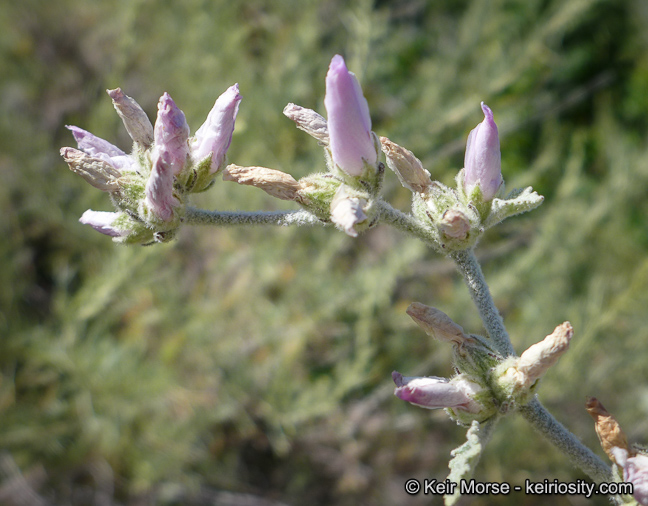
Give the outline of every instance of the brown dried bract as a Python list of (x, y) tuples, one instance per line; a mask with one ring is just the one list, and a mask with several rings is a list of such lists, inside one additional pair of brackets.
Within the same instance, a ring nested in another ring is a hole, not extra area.
[(307, 200), (300, 194), (301, 184), (290, 175), (277, 170), (263, 167), (244, 167), (232, 164), (227, 167), (223, 173), (223, 180), (228, 181), (233, 181), (239, 184), (254, 186), (263, 190), (270, 195), (276, 198), (304, 203)]
[(91, 156), (82, 151), (69, 147), (65, 147), (60, 150), (61, 155), (69, 166), (72, 171), (83, 178), (94, 187), (103, 191), (112, 192), (119, 189), (118, 179), (123, 175), (118, 170), (105, 160)]
[(384, 137), (380, 137), (381, 149), (385, 153), (387, 164), (391, 170), (395, 172), (404, 187), (414, 192), (423, 193), (427, 190), (432, 183), (429, 172), (423, 167), (421, 162), (412, 152)]
[(591, 397), (586, 401), (586, 409), (595, 422), (595, 429), (599, 439), (602, 448), (608, 456), (613, 462), (617, 463), (611, 451), (612, 447), (618, 447), (628, 451), (629, 456), (635, 455), (628, 445), (626, 436), (616, 420), (604, 407), (597, 398)]

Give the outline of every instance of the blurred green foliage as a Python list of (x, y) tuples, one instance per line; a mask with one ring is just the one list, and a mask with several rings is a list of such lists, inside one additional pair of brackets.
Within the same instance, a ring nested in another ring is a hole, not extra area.
[[(408, 477), (444, 479), (450, 450), (463, 442), (465, 430), (450, 423), (443, 412), (427, 412), (393, 398), (390, 373), (451, 375), (450, 350), (426, 337), (403, 312), (412, 300), (439, 307), (470, 332), (483, 332), (475, 310), (451, 263), (390, 228), (380, 227), (355, 240), (332, 229), (227, 229), (186, 227), (173, 244), (144, 248), (119, 247), (76, 221), (85, 209), (110, 210), (108, 198), (68, 171), (57, 150), (74, 142), (64, 124), (75, 124), (128, 149), (128, 137), (103, 90), (120, 86), (154, 118), (158, 96), (168, 90), (196, 130), (221, 91), (238, 81), (243, 97), (229, 160), (242, 165), (266, 165), (299, 176), (324, 169), (318, 145), (280, 113), (289, 101), (323, 112), (324, 77), (331, 57), (340, 52), (359, 77), (370, 105), (375, 131), (413, 150), (435, 177), (449, 185), (462, 164), (466, 133), (482, 120), (478, 102), (487, 101), (500, 127), (504, 176), (509, 188), (531, 185), (547, 198), (542, 208), (490, 231), (476, 250), (518, 351), (539, 340), (566, 319), (576, 328), (572, 348), (544, 380), (539, 396), (554, 414), (601, 455), (591, 421), (583, 407), (586, 395), (595, 395), (617, 416), (633, 441), (648, 443), (648, 219), (648, 5), (642, 0), (520, 0), (356, 1), (58, 0), (23, 0), (0, 5), (0, 375), (0, 446), (26, 475), (45, 470), (38, 492), (54, 504), (206, 504), (223, 490), (290, 504), (428, 504), (430, 498), (405, 496), (403, 485)], [(502, 422), (480, 464), (477, 479), (522, 484), (525, 478), (571, 481), (584, 476), (515, 416)], [(194, 204), (213, 209), (291, 209), (256, 189), (220, 182)], [(388, 173), (385, 198), (406, 211), (410, 195)], [(501, 498), (474, 498), (472, 504), (519, 504), (519, 494)], [(547, 497), (525, 498), (525, 504), (543, 504)]]

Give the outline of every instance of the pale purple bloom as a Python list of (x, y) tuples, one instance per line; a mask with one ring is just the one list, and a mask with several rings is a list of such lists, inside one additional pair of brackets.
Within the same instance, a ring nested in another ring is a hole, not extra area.
[(134, 159), (129, 155), (122, 155), (118, 156), (109, 157), (108, 161), (104, 155), (99, 157), (109, 162), (112, 166), (121, 171), (136, 171)]
[(470, 195), (476, 185), (480, 187), (484, 201), (489, 201), (495, 196), (502, 182), (500, 145), (497, 126), (493, 118), (493, 114), (490, 108), (482, 102), (481, 105), (485, 118), (482, 122), (470, 132), (467, 143), (464, 165), (465, 171), (465, 185), (466, 193)]
[(175, 176), (179, 175), (186, 164), (189, 153), (188, 136), (189, 138), (189, 128), (184, 114), (177, 106), (168, 93), (165, 92), (160, 99), (158, 105), (158, 113), (154, 131), (155, 146), (154, 150), (158, 154), (158, 158), (163, 158)]
[(623, 469), (623, 476), (624, 482), (629, 482), (633, 484), (633, 496), (642, 506), (648, 506), (648, 455), (638, 454), (632, 457), (628, 458), (628, 450), (617, 447), (613, 447), (611, 451), (616, 461)]
[(109, 163), (117, 169), (126, 171), (133, 170), (134, 163), (132, 158), (119, 148), (107, 141), (85, 130), (75, 126), (67, 125), (66, 127), (71, 131), (78, 145), (79, 149), (89, 155), (103, 160)]
[(146, 199), (146, 203), (153, 214), (164, 221), (171, 221), (173, 217), (173, 207), (179, 205), (178, 200), (174, 197), (173, 192), (174, 174), (169, 153), (166, 151), (160, 151), (154, 157), (151, 172), (145, 188)]
[(128, 133), (133, 140), (147, 148), (153, 143), (154, 137), (153, 127), (148, 117), (139, 104), (132, 98), (124, 94), (120, 87), (112, 90), (106, 90), (111, 99), (118, 114), (121, 118)]
[(196, 131), (192, 146), (192, 154), (197, 162), (212, 154), (210, 173), (213, 174), (222, 168), (226, 153), (231, 143), (236, 118), (240, 102), (242, 98), (239, 92), (238, 84), (234, 84), (219, 96), (203, 125)]
[(364, 169), (365, 162), (371, 165), (375, 164), (377, 160), (376, 149), (371, 131), (371, 123), (368, 104), (354, 74), (348, 71), (343, 58), (339, 55), (335, 55), (332, 60), (326, 78), (326, 88), (325, 103), (329, 136), (329, 141), (333, 162), (349, 175), (354, 176), (360, 176)]
[(99, 155), (104, 154), (110, 157), (119, 156), (124, 156), (127, 154), (106, 140), (102, 139), (87, 131), (75, 126), (67, 125), (66, 127), (71, 131), (78, 145), (79, 149), (90, 155), (99, 157)]
[(115, 220), (119, 217), (119, 213), (113, 212), (107, 212), (88, 210), (83, 213), (83, 214), (79, 220), (80, 223), (89, 225), (97, 231), (103, 234), (113, 237), (120, 237), (128, 235), (128, 231), (121, 230), (113, 226)]
[(451, 380), (439, 377), (404, 377), (395, 370), (392, 374), (392, 378), (397, 387), (394, 393), (398, 398), (427, 409), (444, 408), (451, 408), (477, 414), (482, 408), (480, 404), (473, 400), (473, 396), (479, 392), (480, 386), (459, 375)]

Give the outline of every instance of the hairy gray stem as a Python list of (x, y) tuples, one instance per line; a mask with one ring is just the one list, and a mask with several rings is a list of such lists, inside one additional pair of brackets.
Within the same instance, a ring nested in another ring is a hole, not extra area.
[(492, 339), (496, 349), (505, 356), (515, 355), (515, 351), (513, 347), (508, 334), (504, 325), (503, 320), (493, 300), (479, 263), (476, 258), (472, 249), (460, 251), (452, 252), (449, 255), (455, 262), (465, 281), (473, 301), (478, 309), (479, 313), (487, 332)]
[(537, 398), (519, 408), (520, 413), (529, 423), (549, 441), (564, 453), (574, 465), (578, 467), (597, 483), (614, 481), (610, 466), (607, 465), (575, 436), (550, 414)]
[(393, 226), (420, 239), (424, 242), (430, 245), (434, 246), (434, 239), (431, 233), (421, 223), (421, 222), (411, 215), (396, 209), (386, 202), (382, 200), (377, 200), (375, 204), (379, 210), (380, 214), (380, 220)]
[(187, 207), (184, 219), (185, 223), (196, 225), (214, 225), (225, 226), (248, 225), (274, 225), (285, 226), (294, 225), (309, 226), (318, 224), (323, 225), (327, 224), (312, 214), (304, 210), (292, 211), (260, 212), (238, 212), (210, 211), (191, 207)]
[[(538, 400), (534, 399), (526, 405), (519, 408), (521, 415), (542, 435), (565, 454), (573, 464), (579, 467), (597, 483), (614, 481), (610, 468), (597, 456), (551, 415)], [(486, 329), (497, 350), (505, 356), (516, 355), (500, 314), (495, 305), (477, 259), (472, 250), (452, 252), (448, 255), (453, 259), (464, 279)], [(184, 220), (187, 224), (228, 226), (239, 225), (329, 225), (307, 211), (251, 212), (231, 212), (209, 211), (188, 206)], [(401, 212), (382, 200), (378, 200), (376, 204), (380, 213), (380, 220), (416, 237), (430, 245), (434, 245), (434, 239), (429, 230), (412, 215)], [(485, 426), (489, 436), (495, 424)]]

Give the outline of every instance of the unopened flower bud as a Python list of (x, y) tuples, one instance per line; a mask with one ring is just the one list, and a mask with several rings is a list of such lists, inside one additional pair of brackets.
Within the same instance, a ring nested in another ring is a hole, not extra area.
[(218, 97), (206, 120), (196, 132), (191, 145), (194, 158), (199, 161), (211, 155), (211, 164), (210, 173), (214, 174), (220, 170), (224, 163), (226, 154), (231, 142), (240, 101), (242, 98), (239, 92), (238, 84), (234, 84)]
[(427, 306), (418, 302), (413, 302), (408, 308), (406, 312), (419, 326), (428, 335), (441, 341), (451, 342), (457, 344), (461, 344), (470, 338), (465, 335), (462, 327), (457, 324), (447, 315), (443, 312), (433, 307)]
[(122, 237), (128, 235), (128, 231), (122, 230), (114, 226), (114, 223), (121, 214), (114, 212), (107, 212), (88, 210), (83, 213), (79, 221), (83, 224), (89, 225), (97, 231), (103, 234), (113, 237)]
[(332, 60), (326, 78), (326, 88), (325, 103), (329, 136), (329, 141), (333, 162), (342, 170), (352, 176), (361, 176), (365, 167), (365, 163), (372, 165), (376, 164), (377, 158), (376, 148), (371, 130), (371, 123), (368, 104), (354, 74), (348, 71), (343, 58), (339, 55), (335, 55)]
[(501, 153), (497, 126), (493, 118), (493, 114), (490, 108), (482, 102), (481, 106), (485, 117), (484, 121), (472, 130), (469, 135), (466, 148), (464, 166), (465, 170), (464, 181), (466, 194), (470, 195), (477, 184), (481, 190), (483, 201), (491, 201), (502, 183), (501, 166)]
[(461, 375), (455, 377), (450, 380), (439, 377), (404, 377), (394, 370), (392, 377), (397, 387), (394, 393), (398, 398), (427, 409), (448, 408), (474, 413), (479, 413), (482, 409), (482, 405), (473, 399), (478, 394), (482, 389), (479, 385), (467, 379)]
[(364, 207), (368, 204), (365, 199), (350, 196), (343, 185), (338, 188), (329, 208), (331, 209), (330, 218), (334, 224), (348, 235), (352, 237), (357, 237), (358, 233), (355, 228), (355, 226), (366, 221), (368, 218), (364, 211)]
[(463, 240), (467, 237), (471, 227), (470, 219), (461, 211), (457, 209), (448, 209), (443, 215), (437, 226), (438, 226), (440, 232), (451, 238)]
[(112, 90), (106, 90), (111, 99), (118, 114), (122, 120), (127, 131), (133, 141), (141, 145), (145, 148), (149, 148), (153, 142), (154, 138), (154, 133), (153, 126), (148, 117), (139, 104), (132, 98), (124, 94), (120, 87)]
[(289, 174), (273, 169), (262, 167), (245, 167), (229, 164), (223, 173), (223, 180), (228, 181), (233, 181), (239, 184), (254, 186), (260, 188), (270, 195), (279, 199), (292, 201), (303, 202), (304, 198), (300, 194), (301, 185)]
[(380, 137), (381, 149), (385, 154), (388, 167), (395, 172), (403, 186), (413, 192), (424, 193), (432, 183), (430, 174), (422, 165), (419, 159), (410, 151), (402, 147), (385, 137)]
[(179, 109), (168, 93), (165, 92), (160, 99), (158, 105), (158, 113), (154, 129), (155, 151), (158, 155), (158, 158), (163, 158), (171, 170), (172, 174), (176, 176), (180, 174), (186, 163), (189, 152), (188, 140), (189, 134), (189, 130), (184, 113)]
[(146, 197), (145, 202), (153, 214), (158, 218), (167, 222), (173, 220), (173, 208), (180, 204), (173, 193), (174, 174), (169, 153), (165, 151), (157, 153), (153, 161), (151, 172), (145, 188)]
[(623, 465), (617, 459), (612, 449), (615, 447), (628, 451), (629, 447), (626, 436), (616, 419), (612, 416), (596, 398), (592, 397), (586, 401), (586, 409), (595, 422), (595, 430), (599, 439), (602, 448), (611, 460), (619, 465)]
[(533, 345), (523, 352), (516, 366), (516, 368), (525, 386), (529, 387), (545, 374), (548, 369), (557, 362), (560, 356), (568, 349), (570, 341), (573, 335), (573, 328), (569, 322), (566, 322), (556, 327), (552, 334), (546, 336), (544, 340)]
[(87, 131), (75, 126), (67, 125), (66, 127), (71, 131), (78, 145), (79, 149), (92, 156), (101, 157), (100, 155), (104, 154), (110, 157), (121, 156), (126, 156), (126, 153), (106, 140), (102, 139)]
[(623, 468), (623, 480), (624, 482), (633, 484), (633, 497), (641, 506), (648, 506), (648, 455), (640, 454), (633, 456), (626, 449), (618, 447), (612, 447), (611, 452), (614, 457), (612, 460)]
[(60, 152), (72, 171), (83, 178), (94, 187), (107, 192), (116, 191), (119, 187), (117, 180), (121, 177), (121, 173), (108, 162), (103, 159), (88, 155), (82, 151), (68, 147), (63, 147)]
[(321, 145), (326, 146), (329, 144), (329, 136), (327, 123), (326, 119), (313, 110), (302, 107), (290, 102), (283, 110), (284, 115), (296, 123), (296, 126), (318, 140)]

